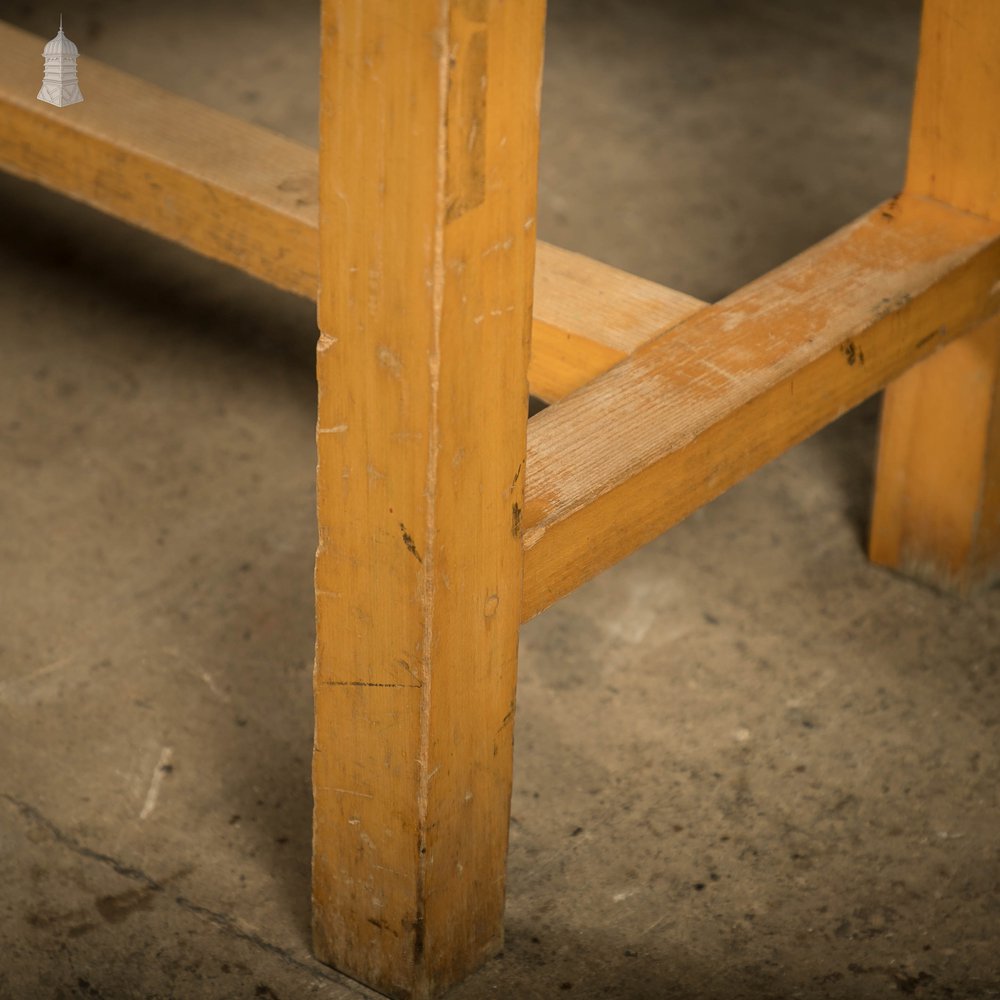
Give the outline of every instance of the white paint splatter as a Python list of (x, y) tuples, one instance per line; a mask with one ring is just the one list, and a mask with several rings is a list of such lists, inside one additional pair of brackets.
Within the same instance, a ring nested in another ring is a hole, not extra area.
[(163, 747), (153, 773), (152, 777), (139, 818), (144, 821), (154, 810), (158, 799), (161, 785), (165, 775), (169, 770), (173, 752), (171, 747)]
[(229, 696), (219, 688), (214, 679), (207, 671), (203, 671), (201, 677), (214, 695), (224, 702), (230, 702)]

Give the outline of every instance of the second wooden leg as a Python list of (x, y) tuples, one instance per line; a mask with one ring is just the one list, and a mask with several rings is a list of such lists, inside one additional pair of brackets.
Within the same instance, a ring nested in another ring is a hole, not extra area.
[(884, 401), (870, 550), (873, 561), (905, 572), (935, 585), (962, 593), (1000, 576), (1000, 323), (994, 319), (907, 372), (887, 389)]
[[(872, 560), (962, 593), (1000, 574), (1000, 322), (994, 320), (926, 360), (889, 386), (885, 394), (870, 547)], [(1000, 43), (1000, 5), (982, 0), (924, 0), (920, 55), (911, 130), (906, 191), (932, 198), (969, 212), (1000, 220), (1000, 122), (996, 110), (1000, 94), (1000, 76), (995, 69)]]

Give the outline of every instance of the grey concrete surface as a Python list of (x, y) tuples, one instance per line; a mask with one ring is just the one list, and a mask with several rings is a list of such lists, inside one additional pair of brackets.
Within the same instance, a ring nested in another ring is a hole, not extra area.
[[(314, 307), (47, 192), (0, 177), (0, 998), (344, 998), (372, 995), (311, 959), (308, 942), (313, 520)], [(862, 545), (871, 486), (877, 406), (862, 406), (523, 628), (505, 952), (453, 993), (456, 1000), (495, 998), (971, 998), (1000, 996), (999, 590), (958, 601), (867, 565)], [(917, 6), (910, 1), (676, 0), (552, 0), (547, 54), (539, 215), (541, 236), (707, 298), (717, 298), (798, 251), (899, 188), (916, 42)], [(315, 142), (317, 44), (315, 3), (82, 0), (63, 4), (67, 32), (86, 53), (307, 142)], [(0, 17), (49, 36), (58, 6), (0, 2)]]

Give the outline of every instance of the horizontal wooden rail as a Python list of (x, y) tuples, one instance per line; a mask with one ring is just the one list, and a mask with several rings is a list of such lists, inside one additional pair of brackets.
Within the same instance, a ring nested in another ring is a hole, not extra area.
[[(538, 246), (530, 382), (533, 393), (557, 404), (531, 420), (524, 520), (526, 554), (525, 615), (533, 615), (870, 394), (994, 308), (995, 232), (991, 224), (909, 196), (888, 204), (712, 308), (667, 288), (541, 242)], [(318, 279), (317, 152), (274, 133), (170, 93), (83, 56), (79, 62), (85, 102), (59, 110), (36, 100), (44, 40), (0, 22), (0, 168), (47, 186), (297, 294), (315, 297)]]
[(85, 102), (60, 109), (36, 100), (42, 67), (42, 39), (0, 21), (0, 168), (44, 185), (299, 294), (315, 296), (318, 279), (316, 152), (284, 137), (167, 92), (151, 84), (82, 56), (79, 60), (79, 76)]
[[(44, 185), (296, 294), (316, 298), (318, 282), (317, 151), (272, 132), (171, 93), (82, 55), (78, 63), (84, 103), (58, 109), (36, 99), (42, 71), (42, 39), (0, 21), (0, 169)], [(590, 259), (540, 242), (537, 250), (535, 302), (529, 381), (532, 393), (551, 403), (613, 365), (638, 345), (704, 307), (698, 300)]]
[(525, 558), (524, 619), (529, 618), (872, 394), (914, 364), (1000, 308), (1000, 225), (926, 199), (906, 195), (883, 205), (786, 264), (646, 344), (609, 371), (529, 421), (524, 528)]
[(533, 394), (551, 403), (595, 378), (644, 343), (702, 309), (706, 304), (689, 296), (583, 256), (539, 241), (537, 245), (529, 383)]

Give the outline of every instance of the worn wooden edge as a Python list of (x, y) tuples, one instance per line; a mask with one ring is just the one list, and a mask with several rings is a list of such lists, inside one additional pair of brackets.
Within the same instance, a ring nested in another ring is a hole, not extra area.
[[(316, 298), (318, 286), (318, 152), (276, 133), (179, 96), (83, 55), (78, 61), (84, 103), (58, 109), (36, 99), (41, 77), (44, 39), (0, 21), (0, 169), (48, 187), (298, 295)], [(643, 342), (704, 307), (699, 300), (584, 256), (539, 242), (536, 259), (535, 298), (529, 382), (532, 394), (550, 403), (581, 386)]]
[(524, 517), (525, 569), (524, 619), (528, 619), (858, 403), (1000, 306), (1000, 225), (920, 197), (904, 196), (882, 205), (789, 262), (646, 344), (600, 377), (529, 420), (526, 498)]

